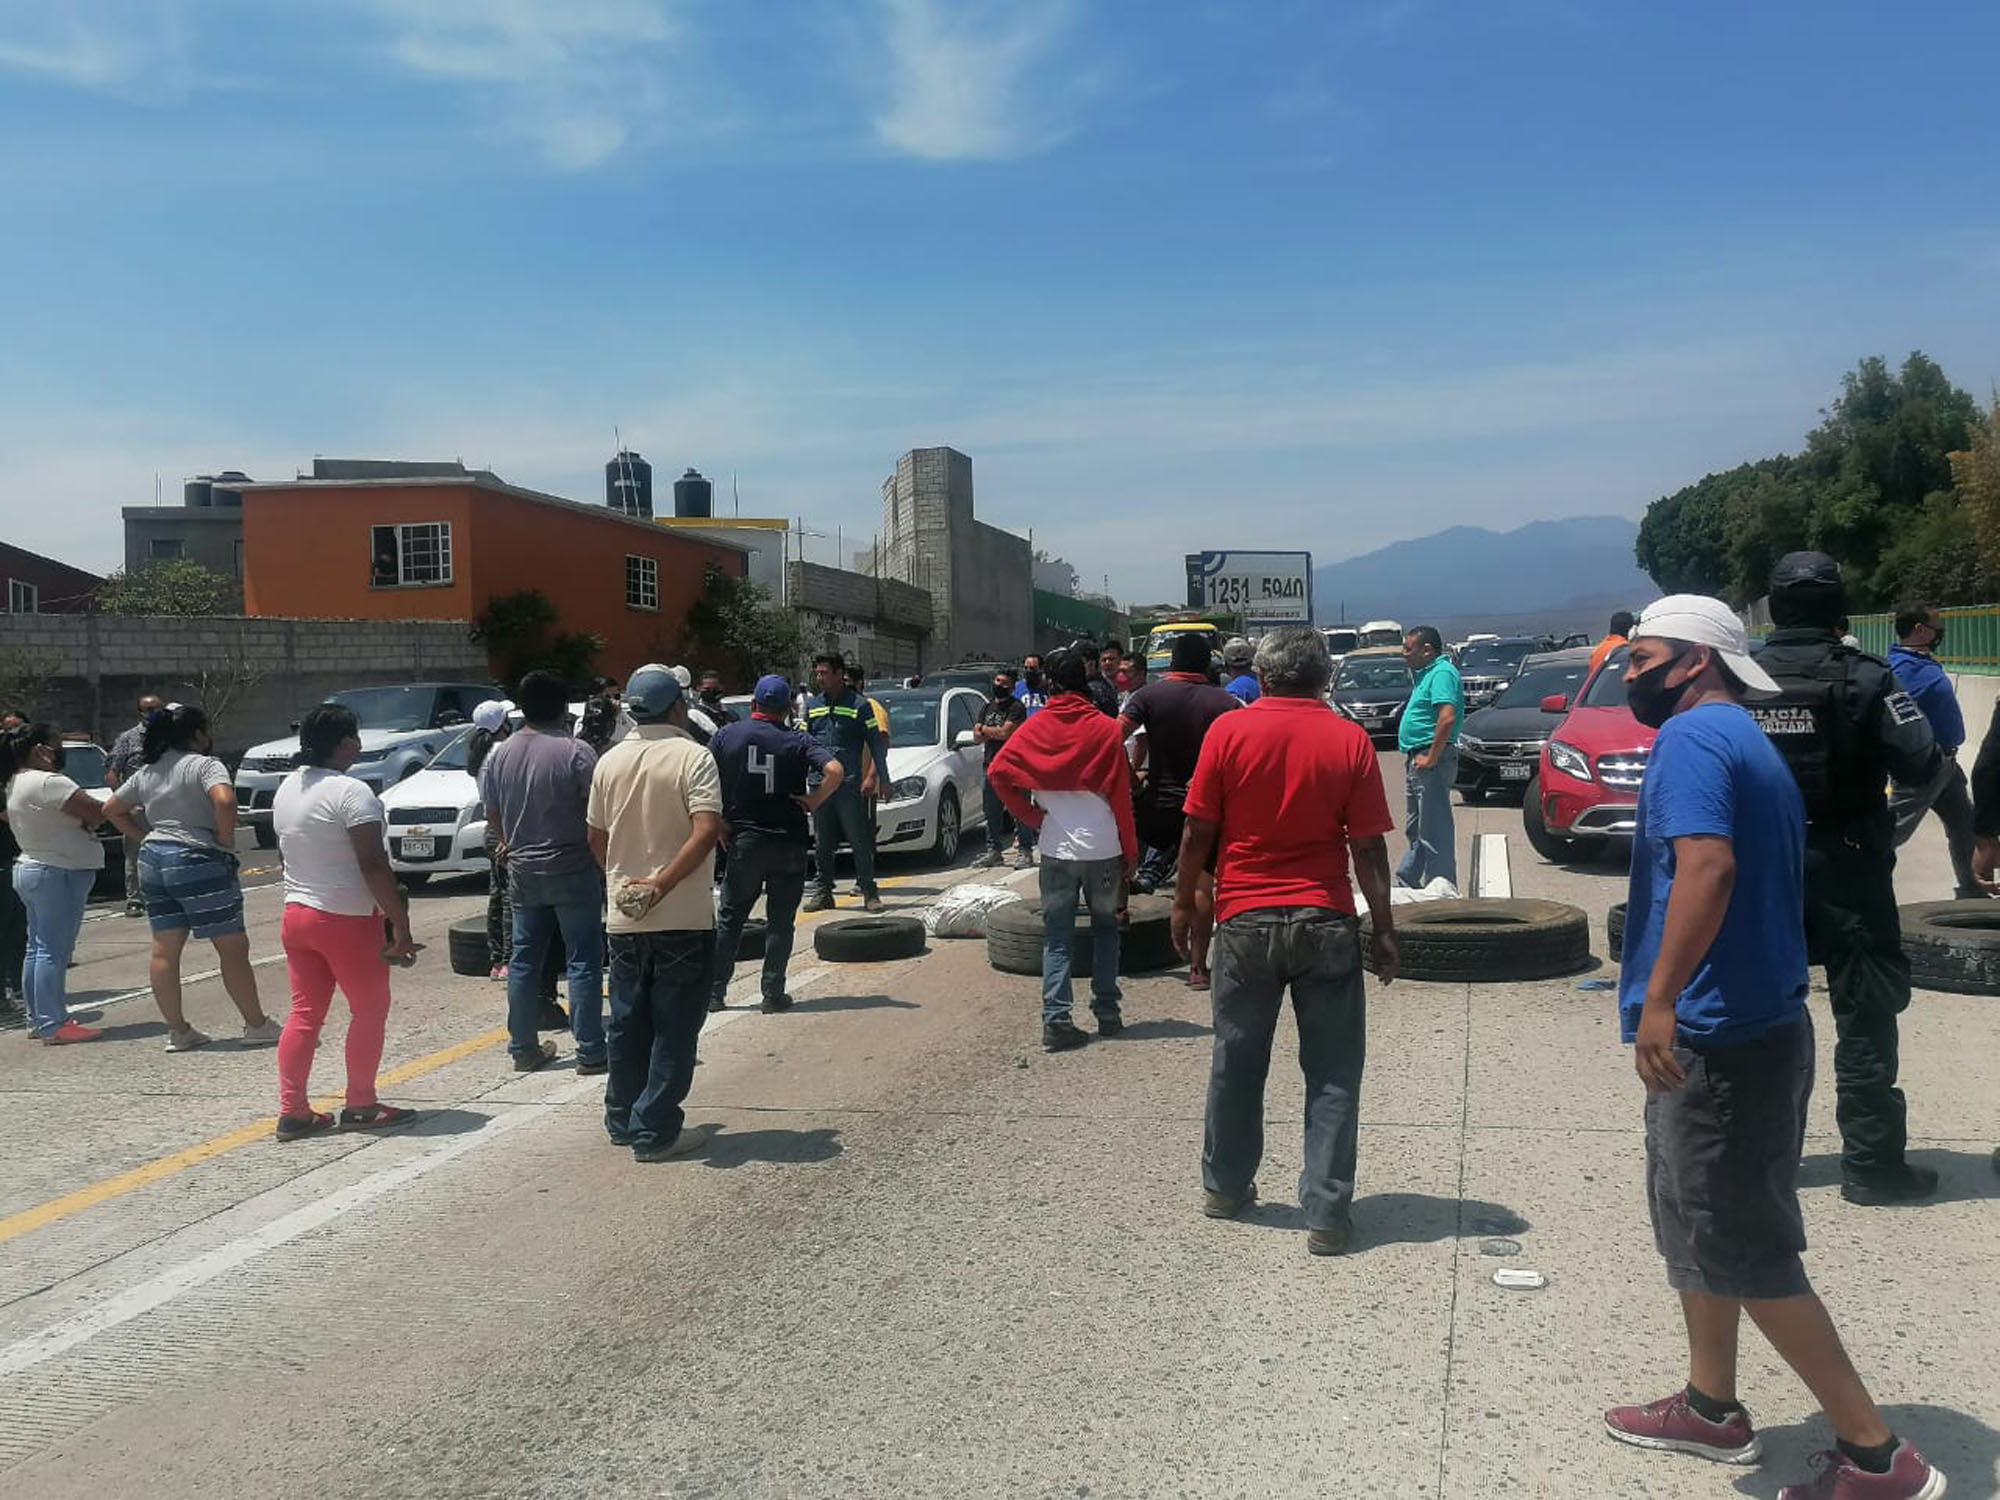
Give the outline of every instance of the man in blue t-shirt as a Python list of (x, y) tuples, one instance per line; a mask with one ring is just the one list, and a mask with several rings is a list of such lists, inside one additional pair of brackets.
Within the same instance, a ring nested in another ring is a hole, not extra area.
[(1659, 1401), (1607, 1411), (1607, 1432), (1619, 1441), (1736, 1464), (1755, 1463), (1762, 1445), (1737, 1394), (1737, 1329), (1744, 1312), (1821, 1401), (1838, 1439), (1824, 1478), (1782, 1496), (1863, 1495), (1906, 1500), (1943, 1493), (1943, 1477), (1890, 1429), (1855, 1371), (1803, 1268), (1804, 1231), (1796, 1185), (1815, 1059), (1803, 925), (1805, 816), (1796, 780), (1741, 701), (1778, 696), (1778, 684), (1750, 657), (1745, 629), (1721, 600), (1676, 594), (1651, 605), (1632, 632), (1626, 690), (1635, 718), (1658, 731), (1638, 803), (1619, 1001), (1621, 1026), (1646, 1089), (1647, 1188), (1655, 1239), (1681, 1303), (1690, 1346), (1686, 1387)]
[(1038, 654), (1030, 653), (1023, 657), (1023, 668), (1014, 690), (1014, 695), (1023, 705), (1027, 716), (1031, 717), (1047, 706), (1049, 696), (1042, 668), (1042, 657)]
[[(744, 923), (760, 895), (765, 899), (767, 930), (762, 973), (762, 1010), (768, 1013), (787, 1010), (793, 1002), (783, 987), (794, 941), (795, 920), (806, 882), (811, 815), (840, 789), (845, 778), (842, 765), (828, 745), (788, 725), (794, 694), (786, 678), (769, 674), (755, 683), (751, 718), (723, 726), (708, 747), (718, 763), (730, 856), (723, 880), (717, 926), (717, 954), (709, 1011), (723, 1011)], [(809, 791), (809, 774), (817, 770), (823, 779)]]
[(1254, 651), (1248, 639), (1239, 637), (1228, 640), (1223, 649), (1223, 688), (1245, 705), (1256, 702), (1261, 695), (1261, 685), (1253, 669)]

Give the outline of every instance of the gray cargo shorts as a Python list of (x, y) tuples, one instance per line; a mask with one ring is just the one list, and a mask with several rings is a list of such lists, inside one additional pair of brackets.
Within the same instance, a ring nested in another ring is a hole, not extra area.
[(1648, 1094), (1645, 1111), (1648, 1198), (1657, 1246), (1674, 1289), (1725, 1298), (1763, 1300), (1803, 1295), (1812, 1290), (1800, 1257), (1807, 1244), (1796, 1188), (1815, 1064), (1814, 1037), (1810, 1017), (1802, 1016), (1748, 1042), (1705, 1048), (1676, 1045), (1675, 1057), (1687, 1075), (1683, 1086), (1668, 1094)]

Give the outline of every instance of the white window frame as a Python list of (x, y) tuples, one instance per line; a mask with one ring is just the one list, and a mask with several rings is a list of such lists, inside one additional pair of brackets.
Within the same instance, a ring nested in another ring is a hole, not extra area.
[[(370, 528), (370, 553), (369, 566), (371, 587), (382, 589), (392, 588), (445, 587), (454, 582), (451, 523), (444, 520), (375, 526)], [(374, 554), (376, 534), (384, 530), (393, 531), (396, 541), (397, 579), (392, 582), (377, 581), (374, 574)], [(432, 556), (433, 567), (426, 570), (426, 576), (412, 576), (411, 557), (413, 542), (421, 542)]]
[(628, 553), (625, 560), (626, 572), (626, 603), (628, 608), (648, 612), (659, 612), (658, 562), (656, 558)]
[(10, 578), (8, 582), (8, 613), (39, 613), (39, 587), (25, 580)]

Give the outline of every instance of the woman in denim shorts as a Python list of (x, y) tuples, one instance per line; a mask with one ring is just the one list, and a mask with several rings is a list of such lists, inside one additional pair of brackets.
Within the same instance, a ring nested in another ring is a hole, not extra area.
[[(152, 933), (150, 977), (155, 999), (170, 1031), (166, 1051), (183, 1053), (206, 1045), (211, 1039), (188, 1023), (182, 1005), (181, 960), (189, 935), (214, 943), (225, 987), (242, 1018), (245, 1043), (275, 1045), (283, 1028), (262, 1011), (250, 959), (234, 840), (238, 807), (228, 770), (213, 754), (207, 715), (198, 707), (171, 704), (147, 716), (140, 766), (122, 783), (106, 809), (106, 816), (127, 836), (144, 835), (139, 855), (140, 887)], [(145, 815), (143, 830), (133, 814)]]

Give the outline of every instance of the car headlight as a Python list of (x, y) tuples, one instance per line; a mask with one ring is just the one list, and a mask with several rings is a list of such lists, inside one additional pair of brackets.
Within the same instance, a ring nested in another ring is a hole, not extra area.
[(1546, 748), (1552, 765), (1565, 774), (1582, 781), (1593, 780), (1588, 758), (1581, 750), (1561, 740), (1550, 740)]
[(923, 777), (908, 777), (893, 782), (890, 788), (890, 800), (895, 801), (918, 800), (926, 794), (927, 786)]
[(1470, 736), (1462, 735), (1460, 739), (1461, 748), (1476, 753), (1484, 753), (1487, 748), (1486, 744), (1483, 740)]
[(358, 755), (352, 764), (357, 766), (362, 765), (378, 765), (386, 759), (389, 752), (383, 749), (370, 751), (365, 750)]

